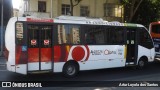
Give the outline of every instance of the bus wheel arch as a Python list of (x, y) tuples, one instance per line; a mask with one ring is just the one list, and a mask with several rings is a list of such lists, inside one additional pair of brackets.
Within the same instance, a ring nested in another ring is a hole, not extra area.
[(139, 60), (137, 64), (138, 69), (143, 69), (146, 65), (148, 63), (148, 59), (147, 56), (142, 56)]
[(73, 77), (74, 77), (78, 74), (79, 70), (79, 65), (77, 61), (73, 60), (68, 60), (70, 61), (67, 61), (64, 65), (62, 70), (63, 74), (65, 77), (70, 77), (68, 78)]

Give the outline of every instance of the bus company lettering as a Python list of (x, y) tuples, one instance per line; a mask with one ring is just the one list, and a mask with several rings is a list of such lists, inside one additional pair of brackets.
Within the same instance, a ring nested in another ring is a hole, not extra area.
[(105, 51), (101, 50), (91, 50), (91, 54), (94, 55), (103, 55), (101, 54), (107, 55), (112, 54), (116, 54), (116, 51), (104, 50)]
[(112, 54), (116, 54), (116, 51), (113, 51), (105, 50), (104, 53), (106, 55)]
[(123, 53), (123, 49), (118, 49), (118, 55), (122, 55)]
[(91, 54), (94, 55), (102, 55), (103, 51), (101, 50), (91, 50)]

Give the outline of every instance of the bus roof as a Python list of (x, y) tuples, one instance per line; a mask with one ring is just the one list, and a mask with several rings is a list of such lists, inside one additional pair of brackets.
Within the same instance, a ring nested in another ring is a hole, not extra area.
[(10, 19), (14, 19), (14, 22), (16, 18), (16, 21), (20, 21), (35, 22), (41, 22), (56, 23), (63, 23), (68, 24), (66, 23), (73, 24), (81, 24), (96, 25), (102, 25), (117, 26), (121, 26), (136, 27), (144, 27), (144, 26), (140, 24), (126, 23), (121, 23), (117, 21), (109, 22), (105, 20), (104, 20), (101, 18), (90, 18), (86, 17), (70, 16), (60, 16), (58, 17), (53, 19), (51, 18), (44, 18), (28, 17), (14, 17)]
[(158, 22), (151, 22), (150, 25), (159, 24), (160, 24), (160, 21), (156, 21)]

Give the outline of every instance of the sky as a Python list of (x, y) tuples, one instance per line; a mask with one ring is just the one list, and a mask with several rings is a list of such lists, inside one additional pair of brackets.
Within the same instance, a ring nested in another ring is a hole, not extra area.
[(21, 0), (12, 0), (13, 6), (13, 8), (19, 9), (20, 4)]

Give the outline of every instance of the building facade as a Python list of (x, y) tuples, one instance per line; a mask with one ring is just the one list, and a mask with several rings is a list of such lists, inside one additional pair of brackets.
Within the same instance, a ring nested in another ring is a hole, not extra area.
[(0, 56), (4, 55), (3, 54), (4, 46), (4, 37), (5, 29), (9, 20), (11, 17), (13, 13), (11, 12), (13, 12), (12, 5), (12, 0), (0, 0)]
[[(73, 15), (76, 16), (94, 17), (102, 18), (108, 21), (118, 21), (123, 22), (123, 18), (124, 12), (123, 6), (121, 4), (120, 0), (82, 0), (78, 5), (74, 7), (73, 11)], [(22, 12), (21, 16), (29, 16), (27, 15), (38, 17), (48, 17), (52, 18), (57, 17), (61, 15), (71, 15), (70, 10), (71, 12), (70, 1), (71, 0), (23, 0), (23, 3), (20, 9), (20, 12)], [(74, 1), (73, 4), (76, 4), (75, 0), (72, 1)]]
[[(12, 14), (13, 11), (12, 4), (11, 0), (3, 0), (3, 25), (6, 26), (8, 22), (8, 21), (11, 17), (13, 13)], [(2, 11), (1, 13), (2, 7), (2, 0), (0, 0), (0, 21), (2, 20), (1, 19)], [(1, 26), (1, 22), (0, 23)]]
[(14, 8), (13, 11), (13, 15), (14, 17), (18, 17), (19, 15), (19, 10)]

